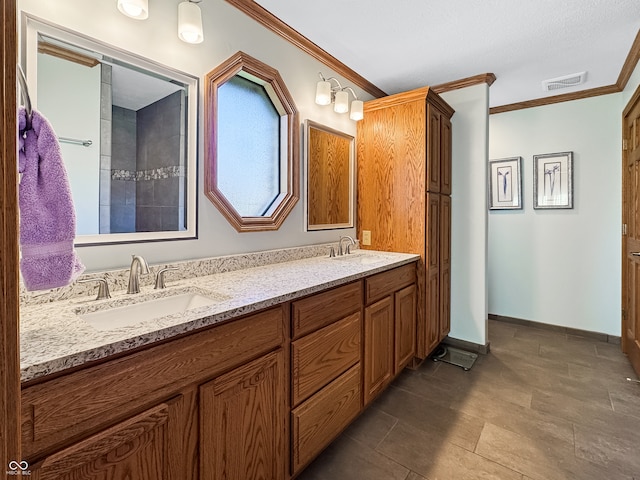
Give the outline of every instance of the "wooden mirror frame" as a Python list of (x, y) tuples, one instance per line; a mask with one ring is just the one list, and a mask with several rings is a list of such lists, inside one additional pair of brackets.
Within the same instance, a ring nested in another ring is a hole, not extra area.
[[(305, 215), (305, 231), (353, 228), (355, 213), (355, 137), (310, 120), (305, 120), (305, 127)], [(323, 145), (316, 145), (312, 138), (312, 130), (316, 130), (334, 137), (334, 143), (327, 142)], [(313, 218), (317, 218), (313, 211), (318, 208), (326, 210), (327, 223), (312, 223)], [(344, 155), (344, 149), (348, 149), (346, 166), (342, 159), (338, 163), (334, 157), (341, 151)], [(338, 221), (345, 217), (336, 218), (336, 211), (344, 212), (344, 208), (348, 209), (345, 221)], [(347, 188), (347, 198), (336, 198), (336, 193)], [(317, 186), (323, 186), (323, 192), (314, 191)], [(344, 140), (348, 141), (348, 147), (345, 148)], [(319, 159), (318, 155), (326, 158)]]
[(2, 444), (0, 451), (0, 471), (4, 471), (10, 461), (21, 461), (20, 420), (19, 313), (18, 233), (17, 170), (16, 78), (17, 48), (16, 2), (12, 0), (0, 3), (0, 56), (3, 75), (0, 81), (0, 113), (2, 117), (0, 124), (1, 145), (0, 154), (0, 228), (0, 437)]
[[(291, 211), (299, 198), (299, 132), (298, 113), (292, 98), (277, 70), (242, 52), (238, 52), (206, 75), (205, 80), (204, 158), (205, 178), (205, 194), (238, 232), (277, 230)], [(270, 216), (254, 217), (241, 216), (217, 186), (217, 93), (219, 87), (240, 72), (244, 72), (271, 88), (279, 100), (285, 112), (287, 129), (286, 152), (287, 159), (286, 164), (287, 172), (286, 191), (282, 191)]]

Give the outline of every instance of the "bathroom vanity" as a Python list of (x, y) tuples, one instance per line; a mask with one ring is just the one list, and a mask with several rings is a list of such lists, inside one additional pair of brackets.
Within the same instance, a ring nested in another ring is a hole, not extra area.
[[(45, 344), (48, 358), (28, 359), (39, 347), (32, 345), (23, 349), (22, 431), (24, 457), (29, 463), (33, 479), (51, 479), (288, 479), (296, 476), (365, 409), (414, 356), (416, 311), (416, 255), (358, 251), (338, 258), (314, 257), (183, 279), (161, 292), (166, 297), (194, 287), (203, 294), (217, 292), (219, 302), (162, 319), (112, 329), (93, 330), (101, 346), (86, 338), (92, 328), (82, 318), (88, 308), (110, 308), (119, 299), (98, 301), (75, 297), (23, 308), (24, 343), (37, 341), (38, 322), (52, 321), (47, 328), (60, 324), (61, 332), (52, 331), (52, 338), (68, 337), (57, 354), (52, 343)], [(155, 295), (144, 286), (140, 299)]]

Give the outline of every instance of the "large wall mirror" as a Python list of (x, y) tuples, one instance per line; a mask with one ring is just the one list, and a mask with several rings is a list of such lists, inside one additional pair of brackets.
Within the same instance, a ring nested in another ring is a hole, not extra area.
[(306, 119), (305, 126), (305, 155), (306, 159), (305, 178), (306, 188), (305, 217), (307, 230), (319, 230), (349, 228), (354, 227), (355, 189), (355, 140), (352, 136)]
[(24, 14), (23, 20), (22, 61), (26, 73), (32, 105), (49, 120), (58, 136), (76, 210), (76, 245), (196, 238), (197, 160), (197, 78)]

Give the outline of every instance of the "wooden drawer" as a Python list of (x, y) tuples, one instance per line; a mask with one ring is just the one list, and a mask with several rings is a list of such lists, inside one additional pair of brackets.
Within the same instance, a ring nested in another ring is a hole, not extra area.
[(298, 404), (323, 387), (348, 368), (360, 360), (361, 314), (358, 312), (346, 318), (299, 339), (292, 343), (292, 393), (294, 406)]
[(292, 474), (296, 474), (303, 468), (323, 449), (344, 430), (349, 423), (357, 416), (361, 408), (361, 381), (360, 364), (357, 364), (304, 403), (293, 410), (291, 415), (292, 439)]
[(394, 292), (414, 282), (416, 277), (415, 272), (415, 262), (384, 272), (380, 273), (365, 279), (365, 304), (370, 304), (389, 294)]
[(31, 459), (41, 453), (126, 418), (173, 395), (186, 386), (205, 381), (283, 344), (285, 335), (284, 308), (276, 308), (184, 337), (92, 367), (26, 388), (22, 392), (22, 438), (24, 458)]
[(353, 313), (361, 308), (362, 298), (362, 282), (356, 282), (343, 286), (296, 301), (292, 303), (292, 335), (294, 339), (332, 323)]

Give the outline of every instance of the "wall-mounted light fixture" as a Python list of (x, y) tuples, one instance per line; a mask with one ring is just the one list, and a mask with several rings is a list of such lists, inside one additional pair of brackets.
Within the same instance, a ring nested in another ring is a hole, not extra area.
[(120, 12), (129, 17), (136, 19), (143, 20), (148, 18), (148, 0), (117, 0), (117, 7)]
[(202, 0), (189, 0), (181, 2), (178, 6), (178, 35), (181, 40), (188, 43), (195, 44), (203, 42), (203, 35), (202, 16), (200, 8), (197, 4)]
[[(349, 111), (349, 98), (348, 91), (352, 93), (354, 100), (351, 102), (350, 115), (351, 120), (360, 121), (363, 117), (363, 102), (357, 98), (356, 94), (352, 88), (348, 86), (343, 87), (338, 80), (334, 77), (325, 78), (322, 73), (318, 73), (321, 79), (317, 84), (315, 102), (320, 105), (330, 105), (333, 101), (334, 105), (334, 111), (338, 113), (345, 113)], [(330, 82), (335, 82), (335, 86)]]

